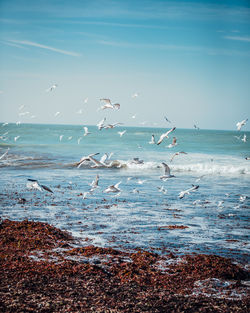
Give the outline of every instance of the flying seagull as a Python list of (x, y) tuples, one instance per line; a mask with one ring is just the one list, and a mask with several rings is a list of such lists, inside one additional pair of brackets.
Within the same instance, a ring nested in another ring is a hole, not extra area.
[(241, 130), (242, 126), (244, 126), (248, 120), (249, 119), (246, 119), (240, 122), (236, 123), (237, 129), (239, 132)]
[(118, 133), (120, 136), (121, 138), (126, 132), (126, 130), (122, 131), (119, 131)]
[(168, 180), (167, 179), (175, 177), (174, 175), (170, 174), (170, 169), (168, 165), (166, 163), (162, 162), (162, 164), (164, 168), (164, 175), (160, 176), (160, 179), (164, 180)]
[(244, 134), (242, 139), (241, 139), (245, 144), (247, 140), (246, 134)]
[(106, 117), (104, 117), (97, 125), (98, 129), (100, 130), (104, 128), (104, 124), (106, 120)]
[(178, 151), (180, 152), (176, 152), (171, 158), (170, 162), (172, 162), (175, 156), (182, 154), (187, 154), (187, 153), (183, 151)]
[(103, 98), (99, 100), (105, 103), (104, 104), (104, 105), (100, 107), (100, 110), (109, 109), (116, 109), (116, 110), (120, 109), (120, 104), (118, 103), (112, 104), (110, 99), (106, 98)]
[(194, 124), (194, 128), (198, 130), (200, 129), (198, 126)]
[(192, 185), (192, 187), (186, 190), (180, 192), (179, 194), (179, 198), (182, 199), (186, 194), (190, 194), (190, 192), (192, 192), (198, 189), (199, 187), (199, 185)]
[(30, 189), (38, 189), (39, 191), (43, 191), (43, 189), (51, 193), (53, 193), (53, 191), (48, 187), (44, 185), (41, 185), (37, 180), (31, 179), (26, 179), (30, 182), (27, 183), (27, 188)]
[(167, 122), (171, 123), (171, 122), (166, 116), (164, 117)]
[(90, 158), (91, 157), (92, 157), (99, 154), (100, 153), (93, 153), (95, 154), (91, 154), (87, 156), (83, 156), (80, 160), (80, 161), (76, 163), (78, 169), (79, 168), (80, 168), (82, 164), (86, 162), (87, 161), (91, 161)]
[(161, 142), (162, 142), (164, 138), (170, 138), (167, 136), (177, 128), (175, 127), (174, 127), (168, 131), (167, 132), (162, 134), (159, 139), (157, 143), (157, 145), (161, 144)]
[(108, 124), (105, 126), (103, 127), (106, 129), (114, 128), (115, 127), (119, 125), (122, 125), (124, 123), (116, 122), (118, 123)]
[(56, 84), (54, 84), (45, 91), (48, 92), (55, 90), (54, 89), (59, 85)]
[(92, 133), (88, 131), (88, 127), (83, 127), (84, 129), (84, 135), (82, 136), (87, 136), (88, 135)]
[(0, 160), (4, 158), (7, 154), (9, 150), (9, 148), (0, 156)]
[(118, 184), (108, 186), (103, 192), (108, 193), (117, 193), (122, 191), (119, 189), (119, 186), (121, 182), (121, 181), (117, 183)]
[(99, 181), (99, 175), (97, 174), (95, 179), (93, 180), (91, 184), (90, 183), (91, 188), (90, 192), (92, 192), (98, 187)]

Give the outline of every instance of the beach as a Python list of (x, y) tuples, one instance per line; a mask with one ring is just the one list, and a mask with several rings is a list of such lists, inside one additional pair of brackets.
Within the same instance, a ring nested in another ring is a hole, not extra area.
[[(219, 312), (247, 312), (249, 285), (249, 191), (250, 163), (246, 158), (249, 152), (249, 142), (244, 143), (235, 138), (237, 131), (194, 130), (177, 129), (159, 145), (149, 143), (153, 132), (157, 140), (168, 128), (127, 127), (122, 137), (117, 133), (124, 128), (100, 130), (95, 126), (87, 126), (91, 134), (84, 137), (82, 127), (70, 125), (9, 124), (2, 127), (2, 134), (9, 132), (0, 143), (0, 152), (3, 156), (0, 161), (1, 265), (1, 311), (6, 312), (40, 311), (45, 312)], [(168, 147), (174, 135), (177, 139), (178, 146)], [(163, 163), (169, 166), (172, 177), (165, 171)]]
[(1, 312), (119, 312), (249, 312), (249, 299), (247, 291), (249, 272), (245, 267), (226, 258), (210, 255), (199, 254), (187, 255), (181, 258), (171, 253), (163, 255), (137, 250), (131, 253), (110, 248), (99, 248), (94, 246), (80, 247), (71, 235), (47, 224), (43, 223), (27, 221), (19, 222), (3, 220), (0, 228), (1, 252), (1, 297), (0, 306)]

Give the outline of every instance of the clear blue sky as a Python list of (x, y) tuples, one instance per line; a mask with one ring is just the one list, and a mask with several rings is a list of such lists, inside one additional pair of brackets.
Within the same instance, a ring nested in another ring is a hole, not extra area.
[[(127, 125), (168, 126), (163, 117), (168, 116), (174, 126), (182, 128), (192, 128), (194, 123), (201, 128), (216, 129), (236, 129), (235, 123), (250, 117), (250, 1), (233, 0), (220, 1), (107, 0), (0, 0), (0, 122), (60, 123), (75, 124), (95, 124), (105, 115), (109, 122), (122, 122)], [(121, 104), (120, 111), (96, 111), (100, 105), (99, 98), (108, 98)], [(54, 84), (58, 84), (57, 88), (49, 93), (44, 91)], [(250, 130), (250, 120), (243, 129)], [(135, 98), (130, 97), (135, 93), (140, 95)], [(57, 117), (53, 116), (57, 111), (61, 112)], [(19, 110), (20, 105), (26, 105), (23, 109)], [(18, 114), (28, 112), (26, 116)], [(82, 108), (83, 114), (77, 113)], [(88, 103), (83, 102), (88, 97)]]

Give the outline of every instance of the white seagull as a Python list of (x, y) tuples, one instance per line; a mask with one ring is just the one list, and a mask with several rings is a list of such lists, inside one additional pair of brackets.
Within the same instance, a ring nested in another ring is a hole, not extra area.
[(91, 184), (90, 183), (91, 188), (90, 192), (93, 192), (97, 187), (98, 189), (99, 179), (99, 175), (97, 174), (95, 179), (93, 180)]
[(164, 138), (170, 138), (167, 136), (177, 128), (175, 127), (172, 128), (168, 131), (167, 132), (162, 134), (159, 139), (157, 143), (157, 145), (161, 144), (161, 142), (162, 142)]
[(117, 183), (118, 184), (108, 186), (103, 192), (108, 193), (117, 193), (121, 192), (121, 189), (119, 189), (119, 184), (120, 186), (121, 181)]
[(181, 199), (186, 195), (191, 193), (189, 192), (192, 192), (198, 189), (199, 187), (199, 185), (192, 185), (192, 187), (186, 190), (180, 192), (179, 194), (179, 198)]
[(241, 130), (242, 126), (244, 126), (248, 120), (249, 119), (246, 119), (240, 122), (236, 123), (237, 129), (239, 132)]
[(117, 122), (118, 123), (108, 124), (105, 126), (103, 127), (106, 129), (114, 128), (119, 125), (123, 125), (123, 123)]
[(246, 134), (244, 134), (242, 139), (241, 139), (245, 144), (247, 140)]
[(58, 111), (53, 115), (56, 117), (61, 113)]
[(84, 129), (84, 135), (82, 136), (87, 136), (88, 135), (92, 133), (88, 131), (88, 127), (83, 127)]
[(156, 144), (155, 139), (154, 133), (153, 135), (152, 133), (151, 140), (150, 142), (149, 140), (149, 144)]
[(44, 185), (42, 185), (36, 180), (32, 179), (28, 179), (27, 188), (30, 189), (38, 189), (39, 191), (43, 191), (43, 189), (51, 193), (53, 193), (53, 191), (48, 187)]
[(20, 137), (21, 136), (17, 136), (15, 137), (14, 138), (15, 143)]
[(164, 180), (168, 180), (167, 179), (175, 177), (175, 176), (170, 174), (170, 169), (168, 165), (166, 163), (162, 162), (162, 164), (164, 168), (164, 175), (160, 176), (160, 179)]
[(0, 160), (4, 158), (7, 154), (10, 148), (9, 148), (4, 152), (6, 153), (4, 153), (0, 156)]
[(183, 151), (178, 151), (180, 152), (176, 152), (171, 158), (170, 162), (172, 162), (175, 156), (182, 154), (187, 154), (187, 153)]
[(126, 130), (122, 131), (118, 131), (118, 133), (120, 136), (121, 138), (126, 132)]
[(99, 154), (100, 153), (94, 153), (92, 154), (91, 154), (87, 156), (83, 156), (80, 160), (80, 161), (76, 163), (78, 169), (79, 168), (80, 168), (82, 164), (86, 162), (87, 161), (91, 161), (90, 158), (91, 157), (92, 157)]
[(104, 128), (104, 124), (106, 120), (106, 117), (104, 117), (97, 125), (98, 129), (100, 130)]
[(55, 90), (54, 89), (59, 85), (56, 84), (54, 84), (45, 91), (48, 92)]
[(173, 137), (173, 139), (172, 143), (168, 145), (168, 148), (171, 148), (177, 145), (177, 141), (176, 137)]

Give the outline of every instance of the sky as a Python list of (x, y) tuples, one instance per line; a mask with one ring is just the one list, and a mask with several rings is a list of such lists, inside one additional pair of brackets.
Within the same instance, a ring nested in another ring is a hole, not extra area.
[[(213, 1), (111, 0), (0, 0), (0, 122), (45, 123), (88, 125), (95, 125), (105, 116), (109, 122), (121, 122), (129, 126), (167, 127), (192, 128), (194, 124), (203, 129), (214, 129), (235, 130), (237, 122), (250, 117), (250, 2), (242, 0)], [(101, 98), (110, 98), (112, 103), (120, 103), (120, 110), (100, 110)], [(58, 87), (47, 93), (48, 88), (56, 83)], [(250, 120), (243, 129), (250, 131)], [(173, 123), (166, 123), (165, 116)]]

